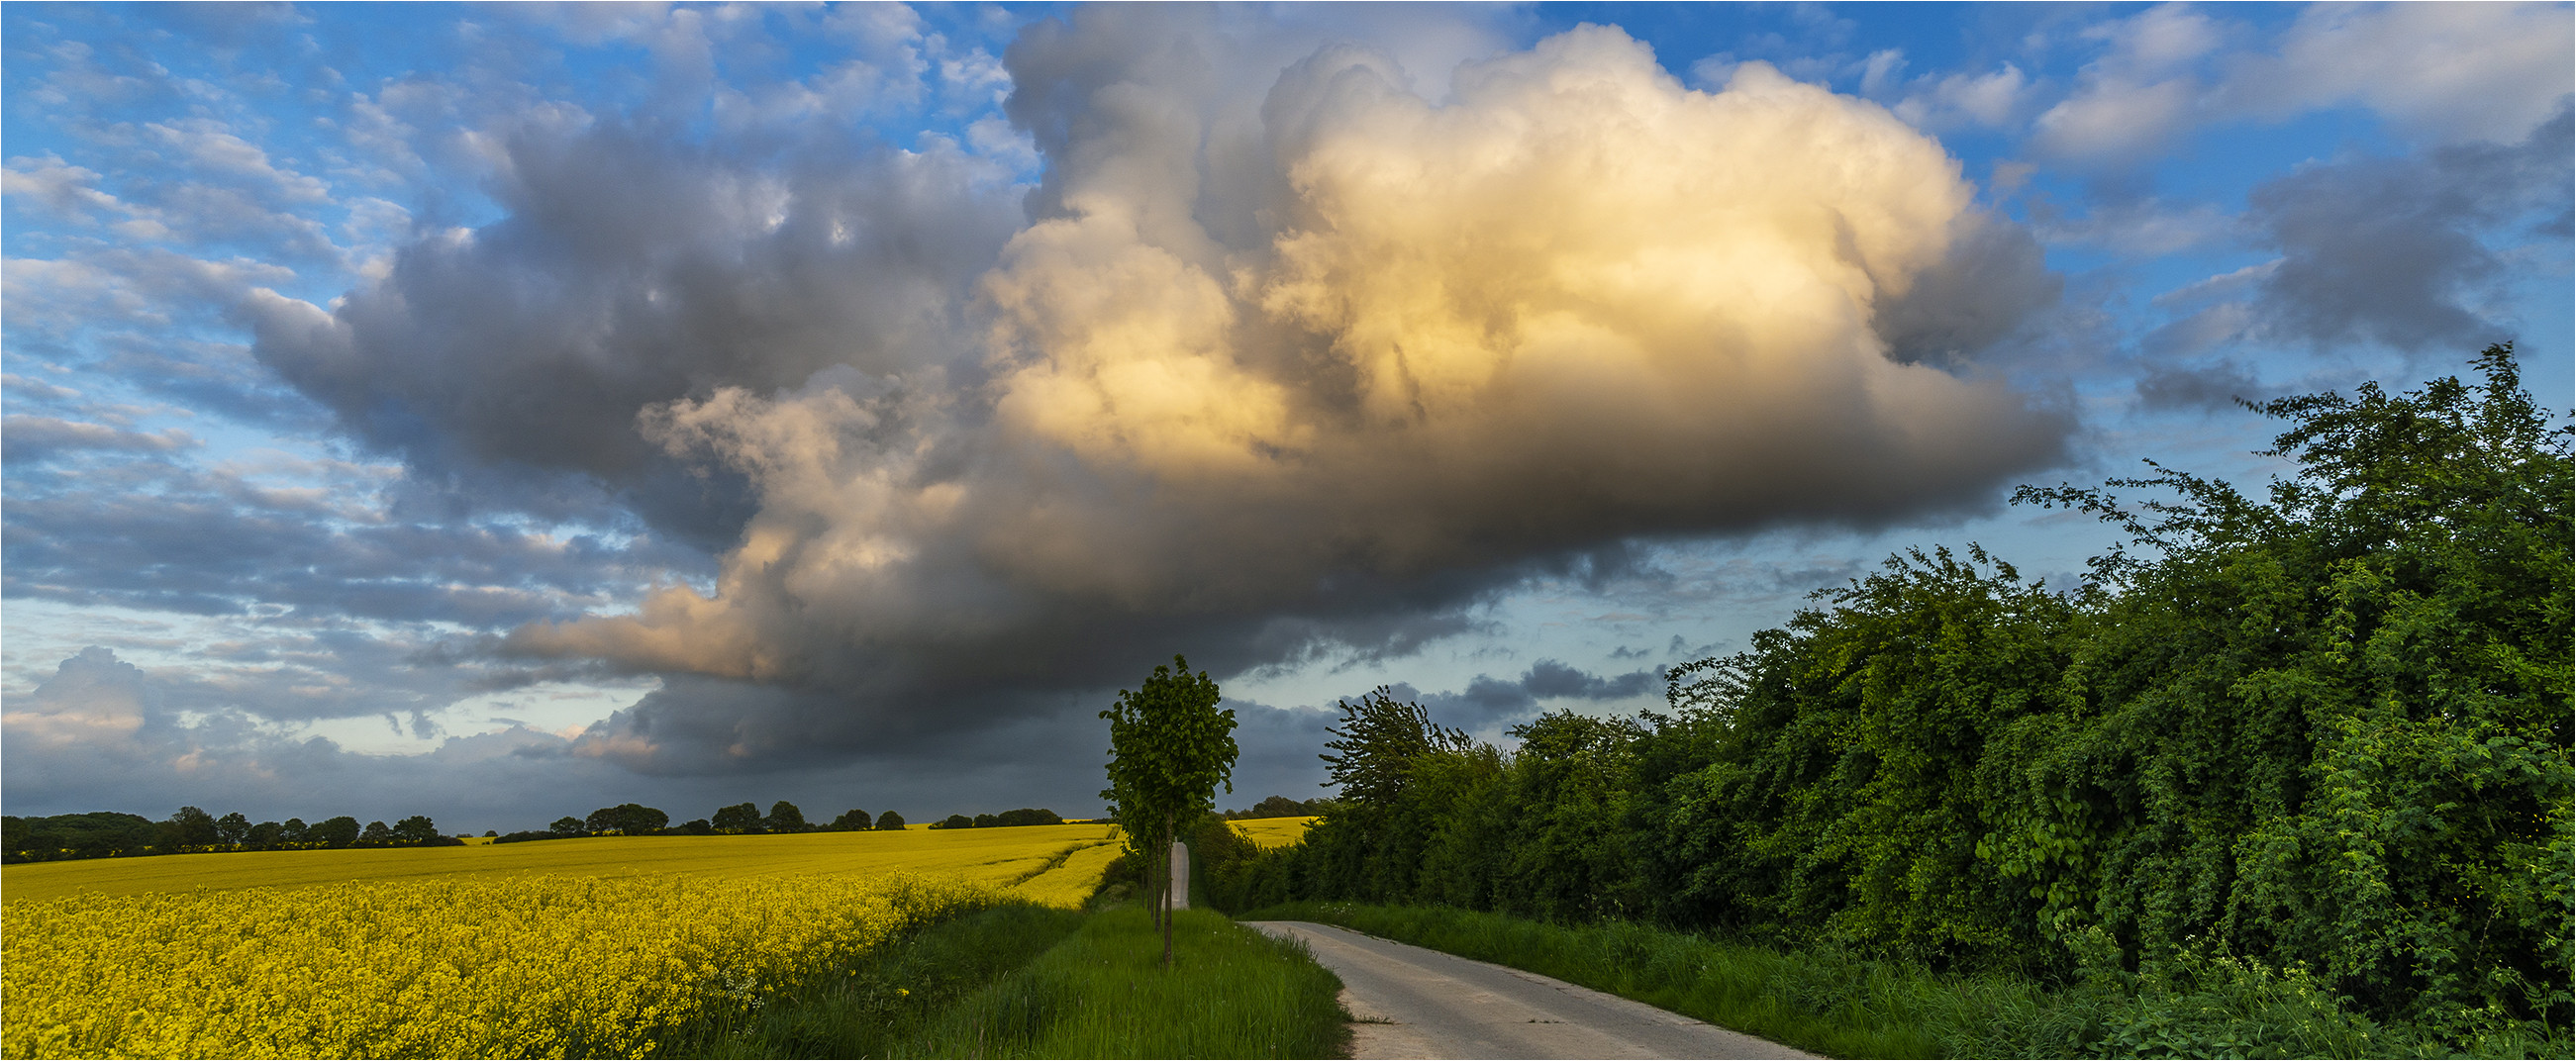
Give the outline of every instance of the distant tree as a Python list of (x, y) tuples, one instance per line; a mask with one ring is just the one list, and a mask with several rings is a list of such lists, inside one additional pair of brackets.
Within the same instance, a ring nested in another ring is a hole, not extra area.
[(1183, 823), (1194, 822), (1213, 809), (1214, 790), (1221, 784), (1231, 793), (1230, 771), (1239, 751), (1231, 732), (1236, 725), (1233, 710), (1217, 710), (1221, 690), (1203, 671), (1192, 676), (1183, 657), (1175, 655), (1175, 670), (1159, 665), (1135, 693), (1121, 689), (1113, 706), (1099, 715), (1110, 723), (1111, 757), (1105, 768), (1109, 787), (1100, 793), (1121, 825), (1127, 851), (1147, 865), (1159, 867), (1160, 882), (1153, 893), (1155, 916), (1165, 933), (1164, 967), (1171, 968), (1171, 845)]
[(1021, 808), (1003, 812), (995, 817), (995, 824), (1008, 827), (1013, 826), (1049, 825), (1062, 824), (1063, 819), (1051, 810), (1040, 808)]
[(331, 848), (343, 848), (351, 846), (358, 841), (362, 833), (359, 823), (352, 817), (343, 815), (327, 819), (312, 826), (308, 832), (309, 841)]
[(879, 831), (900, 831), (906, 828), (906, 821), (898, 812), (888, 811), (880, 815), (875, 824), (875, 829)]
[(390, 827), (381, 820), (369, 822), (360, 834), (357, 842), (359, 846), (384, 846), (394, 841), (394, 835)]
[(417, 845), (439, 840), (440, 836), (431, 818), (419, 814), (402, 818), (390, 831), (392, 839), (398, 842)]
[(487, 829), (487, 831), (482, 835), (487, 838), (497, 838), (499, 835), (497, 830)]
[(1389, 688), (1381, 686), (1355, 704), (1341, 702), (1343, 716), (1337, 727), (1326, 728), (1335, 738), (1325, 746), (1341, 754), (1320, 756), (1328, 765), (1328, 786), (1337, 787), (1342, 798), (1371, 806), (1391, 806), (1408, 780), (1412, 763), (1423, 756), (1438, 751), (1463, 751), (1472, 744), (1463, 732), (1431, 723), (1427, 711), (1416, 703), (1394, 701)]
[(247, 846), (260, 850), (271, 850), (280, 846), (283, 835), (283, 825), (274, 821), (265, 821), (251, 827), (244, 841)]
[(974, 820), (962, 814), (953, 814), (938, 822), (933, 823), (927, 828), (936, 829), (962, 829), (973, 828), (975, 824)]
[(1256, 818), (1297, 817), (1311, 815), (1313, 812), (1306, 803), (1280, 795), (1272, 795), (1254, 805), (1247, 817)]
[(668, 814), (657, 809), (630, 802), (613, 807), (601, 808), (593, 812), (583, 824), (585, 831), (596, 834), (614, 833), (620, 835), (650, 835), (663, 829), (669, 822)]
[(830, 824), (829, 828), (835, 831), (869, 831), (873, 825), (870, 817), (864, 810), (851, 809), (836, 817)]
[(988, 828), (995, 827), (1001, 824), (998, 816), (989, 813), (977, 814), (973, 820), (973, 826), (980, 828)]
[(809, 831), (810, 826), (797, 806), (790, 802), (782, 800), (774, 803), (762, 824), (771, 832), (792, 833)]
[(162, 826), (160, 840), (162, 847), (169, 848), (210, 846), (220, 842), (220, 834), (215, 817), (196, 806), (183, 806)]
[(560, 836), (576, 836), (585, 833), (585, 823), (580, 819), (567, 816), (557, 819), (549, 825), (549, 831)]
[(291, 817), (281, 824), (280, 843), (284, 845), (300, 845), (310, 841), (310, 828), (301, 818)]
[(749, 802), (719, 808), (714, 814), (712, 824), (717, 833), (732, 834), (753, 833), (761, 831), (762, 825), (760, 814), (756, 804)]
[(701, 818), (691, 820), (674, 828), (670, 831), (686, 835), (713, 835), (716, 831), (708, 819)]
[(216, 821), (217, 844), (225, 845), (240, 845), (247, 842), (252, 824), (241, 812), (230, 812)]

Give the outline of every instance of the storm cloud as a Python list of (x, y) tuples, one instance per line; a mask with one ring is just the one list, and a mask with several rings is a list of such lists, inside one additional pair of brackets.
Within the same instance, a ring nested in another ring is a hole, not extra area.
[(1716, 93), (1688, 90), (1620, 30), (1587, 27), (1450, 69), (1408, 70), (1386, 52), (1212, 12), (1111, 9), (1032, 26), (1007, 53), (1010, 119), (1040, 154), (1042, 181), (1016, 188), (953, 143), (905, 149), (848, 139), (775, 150), (691, 148), (642, 125), (526, 126), (498, 146), (501, 222), (422, 235), (376, 280), (327, 309), (267, 292), (248, 301), (260, 360), (423, 480), (551, 482), (535, 490), (611, 496), (672, 537), (721, 544), (713, 583), (670, 583), (627, 612), (521, 625), (501, 650), (667, 676), (663, 688), (579, 738), (577, 752), (653, 773), (716, 773), (892, 749), (998, 719), (1043, 717), (1178, 650), (1225, 674), (1319, 651), (1388, 652), (1458, 628), (1474, 600), (1620, 543), (1807, 524), (1874, 525), (1988, 504), (1999, 481), (2060, 460), (2072, 419), (1977, 371), (1975, 357), (2057, 293), (2027, 233), (1980, 210), (1954, 159), (1883, 109), (1747, 63)]

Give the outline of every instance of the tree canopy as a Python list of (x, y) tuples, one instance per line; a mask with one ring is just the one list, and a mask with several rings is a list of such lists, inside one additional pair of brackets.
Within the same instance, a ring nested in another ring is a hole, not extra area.
[(1165, 933), (1165, 965), (1170, 965), (1170, 846), (1181, 828), (1213, 810), (1215, 791), (1221, 784), (1231, 793), (1230, 772), (1239, 750), (1231, 733), (1236, 723), (1232, 709), (1218, 710), (1219, 686), (1204, 673), (1190, 674), (1185, 658), (1175, 655), (1173, 667), (1158, 665), (1137, 691), (1120, 690), (1113, 705), (1099, 715), (1110, 723), (1111, 748), (1106, 770), (1109, 786), (1100, 793), (1120, 827), (1128, 853), (1142, 864), (1161, 866), (1161, 881), (1153, 907)]

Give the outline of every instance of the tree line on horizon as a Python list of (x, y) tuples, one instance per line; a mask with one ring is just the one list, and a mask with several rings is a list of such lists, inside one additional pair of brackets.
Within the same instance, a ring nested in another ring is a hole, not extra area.
[(2311, 983), (2327, 1005), (2467, 1044), (2530, 1022), (2564, 1033), (2571, 1023), (2570, 850), (2576, 850), (2571, 661), (2571, 431), (2522, 391), (2508, 346), (2480, 355), (2484, 385), (2443, 378), (2409, 394), (2307, 395), (2248, 406), (2287, 423), (2270, 454), (2296, 463), (2262, 498), (2164, 466), (2109, 486), (2149, 492), (2142, 501), (2095, 489), (2023, 487), (2015, 500), (2091, 513), (2121, 528), (2132, 543), (2095, 559), (2079, 588), (2052, 591), (1982, 551), (1910, 550), (1753, 638), (1747, 651), (1669, 671), (1666, 709), (1618, 719), (1553, 711), (1515, 729), (1516, 750), (1475, 741), (1382, 690), (1344, 708), (1324, 757), (1340, 798), (1299, 844), (1264, 853), (1213, 819), (1198, 828), (1197, 856), (1212, 901), (1234, 911), (1295, 899), (1441, 905), (1566, 922), (1633, 920), (1784, 948), (1846, 948), (1943, 970), (2021, 974), (2058, 984)]
[(341, 815), (308, 824), (301, 818), (253, 823), (237, 811), (218, 817), (195, 806), (183, 806), (171, 818), (156, 822), (139, 815), (119, 812), (93, 812), (34, 817), (0, 816), (0, 862), (11, 863), (210, 852), (389, 847), (458, 846), (463, 840), (441, 835), (430, 816), (410, 815), (390, 825), (380, 820), (361, 825), (354, 817)]

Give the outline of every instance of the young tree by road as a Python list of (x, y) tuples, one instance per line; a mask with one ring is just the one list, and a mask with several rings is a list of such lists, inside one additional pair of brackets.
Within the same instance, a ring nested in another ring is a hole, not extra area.
[(1174, 656), (1178, 672), (1159, 664), (1138, 691), (1121, 690), (1113, 707), (1100, 713), (1110, 724), (1112, 745), (1106, 769), (1109, 786), (1101, 794), (1121, 828), (1128, 853), (1160, 878), (1149, 903), (1164, 935), (1164, 965), (1170, 967), (1172, 928), (1169, 914), (1172, 888), (1171, 845), (1179, 825), (1213, 811), (1215, 788), (1222, 783), (1230, 795), (1230, 770), (1239, 752), (1231, 731), (1236, 725), (1233, 710), (1217, 711), (1221, 692), (1206, 673), (1190, 674), (1184, 657)]

